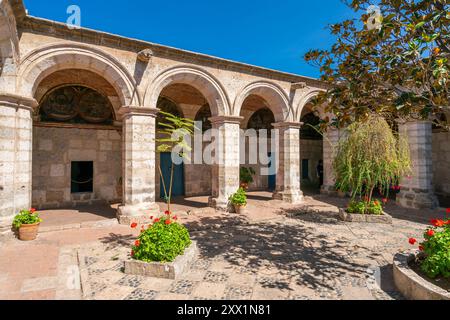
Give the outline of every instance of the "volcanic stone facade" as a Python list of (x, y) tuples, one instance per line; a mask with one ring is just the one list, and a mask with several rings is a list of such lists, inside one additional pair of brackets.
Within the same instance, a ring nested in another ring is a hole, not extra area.
[[(70, 29), (64, 24), (28, 16), (21, 0), (0, 0), (0, 43), (1, 53), (0, 100), (0, 224), (7, 229), (13, 216), (20, 210), (34, 205), (40, 208), (58, 207), (87, 203), (121, 201), (119, 216), (138, 217), (158, 208), (155, 203), (160, 189), (157, 168), (159, 160), (156, 150), (156, 130), (159, 98), (164, 97), (174, 100), (185, 116), (194, 119), (201, 108), (207, 105), (210, 111), (210, 123), (220, 132), (216, 143), (217, 157), (224, 161), (211, 165), (185, 165), (186, 196), (206, 194), (211, 196), (210, 205), (223, 210), (228, 209), (228, 197), (238, 188), (240, 163), (239, 133), (253, 113), (262, 108), (269, 108), (275, 120), (273, 127), (279, 130), (278, 155), (279, 166), (274, 197), (290, 202), (301, 202), (303, 198), (301, 187), (301, 161), (309, 158), (311, 180), (317, 179), (314, 168), (320, 159), (324, 160), (325, 173), (323, 191), (332, 190), (334, 185), (331, 162), (333, 150), (328, 141), (336, 141), (338, 132), (328, 132), (324, 142), (300, 142), (301, 120), (307, 105), (325, 86), (318, 80), (248, 65), (218, 58), (86, 29)], [(113, 113), (111, 122), (106, 125), (79, 123), (50, 124), (40, 118), (42, 100), (53, 90), (65, 86), (81, 86), (94, 90), (109, 101)], [(418, 197), (430, 199), (426, 204), (436, 205), (433, 196), (433, 171), (431, 157), (431, 126), (418, 124), (409, 127), (414, 159), (419, 177), (408, 185), (402, 204), (416, 206)], [(74, 161), (94, 161), (94, 191), (90, 194), (71, 194), (70, 189), (70, 164)], [(439, 151), (433, 153), (438, 165), (447, 168), (449, 158), (440, 154), (446, 147), (437, 146)], [(448, 182), (440, 173), (438, 185), (441, 193), (449, 193)], [(257, 177), (253, 189), (267, 189), (267, 178)], [(448, 144), (448, 138), (437, 138), (439, 144)], [(442, 168), (434, 168), (435, 173), (442, 172)]]

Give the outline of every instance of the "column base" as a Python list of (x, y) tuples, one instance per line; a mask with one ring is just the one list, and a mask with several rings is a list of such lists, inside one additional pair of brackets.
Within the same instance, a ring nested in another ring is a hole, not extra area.
[(405, 208), (420, 209), (435, 209), (439, 207), (439, 203), (438, 199), (435, 194), (428, 190), (416, 189), (404, 189), (397, 195), (396, 202), (401, 206)]
[(208, 202), (209, 207), (211, 207), (217, 210), (217, 211), (228, 212), (230, 213), (234, 211), (234, 209), (229, 200), (227, 199), (223, 199), (219, 198), (209, 197)]
[(287, 191), (283, 191), (275, 192), (273, 195), (273, 199), (277, 200), (281, 200), (287, 203), (294, 204), (302, 203), (304, 200), (303, 192), (300, 190), (296, 191), (291, 190)]
[(117, 218), (120, 224), (124, 225), (128, 225), (132, 223), (145, 224), (151, 222), (150, 216), (158, 217), (161, 213), (158, 204), (154, 203), (149, 204), (127, 205), (118, 206), (120, 207), (117, 210)]
[(0, 240), (11, 238), (14, 236), (15, 231), (12, 226), (12, 221), (13, 223), (14, 216), (9, 216), (11, 217), (6, 217), (0, 218)]

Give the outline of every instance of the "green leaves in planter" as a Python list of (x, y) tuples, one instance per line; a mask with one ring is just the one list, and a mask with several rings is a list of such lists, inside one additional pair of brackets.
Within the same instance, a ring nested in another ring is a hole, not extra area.
[(229, 200), (230, 200), (233, 205), (241, 206), (245, 206), (247, 203), (247, 198), (245, 190), (243, 188), (239, 188), (237, 192), (231, 196)]
[(39, 215), (34, 208), (32, 208), (28, 210), (23, 210), (17, 215), (15, 217), (13, 221), (13, 227), (17, 229), (18, 229), (23, 225), (29, 225), (38, 223), (42, 222), (42, 220)]

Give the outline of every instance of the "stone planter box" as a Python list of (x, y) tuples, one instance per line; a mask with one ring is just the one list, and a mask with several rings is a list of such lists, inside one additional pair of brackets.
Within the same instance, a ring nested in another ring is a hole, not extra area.
[(382, 215), (354, 214), (348, 213), (347, 214), (346, 209), (339, 208), (339, 219), (343, 221), (350, 222), (370, 223), (387, 224), (392, 224), (393, 220), (391, 216), (384, 212), (383, 213)]
[(185, 251), (183, 255), (177, 257), (174, 261), (170, 263), (148, 262), (144, 262), (136, 260), (131, 259), (125, 262), (125, 274), (144, 276), (168, 279), (175, 279), (179, 277), (189, 266), (198, 256), (198, 249), (196, 241), (192, 241), (192, 243)]
[(407, 299), (414, 300), (450, 300), (450, 292), (447, 291), (426, 280), (409, 267), (409, 263), (413, 261), (416, 255), (412, 253), (408, 254), (404, 253), (400, 253), (394, 256), (393, 271), (394, 282), (397, 288)]

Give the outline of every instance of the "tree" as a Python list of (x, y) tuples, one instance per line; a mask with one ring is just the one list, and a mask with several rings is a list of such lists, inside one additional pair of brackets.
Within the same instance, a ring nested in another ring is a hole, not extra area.
[[(156, 139), (156, 142), (160, 143), (156, 149), (158, 153), (163, 153), (167, 152), (176, 153), (181, 159), (189, 159), (189, 153), (192, 149), (186, 140), (186, 136), (193, 134), (195, 126), (194, 125), (194, 120), (189, 119), (176, 116), (170, 113), (160, 111), (159, 113), (163, 116), (163, 120), (158, 123), (158, 128), (157, 133), (161, 138)], [(160, 163), (158, 167), (165, 195), (165, 199), (167, 203), (169, 213), (171, 210), (171, 201), (173, 184), (174, 168), (175, 167), (172, 163), (170, 174), (169, 186), (167, 187), (161, 168)]]
[(446, 0), (381, 0), (376, 2), (377, 6), (373, 6), (370, 0), (344, 1), (357, 12), (361, 13), (361, 20), (347, 20), (330, 26), (331, 33), (337, 37), (336, 43), (328, 50), (311, 50), (305, 56), (306, 61), (320, 68), (322, 74), (321, 79), (329, 85), (329, 89), (318, 97), (318, 103), (327, 105), (326, 110), (336, 115), (334, 119), (326, 119), (326, 123), (341, 126), (347, 125), (355, 121), (367, 119), (373, 112), (383, 115), (389, 122), (397, 118), (408, 120), (413, 119), (427, 119), (431, 116), (435, 116), (438, 125), (448, 127), (448, 123), (442, 121), (440, 115), (450, 112), (449, 84), (450, 56), (450, 2)]
[(353, 201), (358, 196), (364, 196), (366, 203), (371, 203), (374, 189), (379, 188), (381, 192), (388, 196), (390, 186), (397, 183), (399, 178), (409, 173), (411, 164), (408, 143), (404, 137), (397, 136), (383, 117), (372, 114), (366, 120), (351, 124), (345, 131), (344, 137), (340, 141), (337, 147), (333, 165), (336, 178), (336, 186), (339, 191), (351, 192)]

